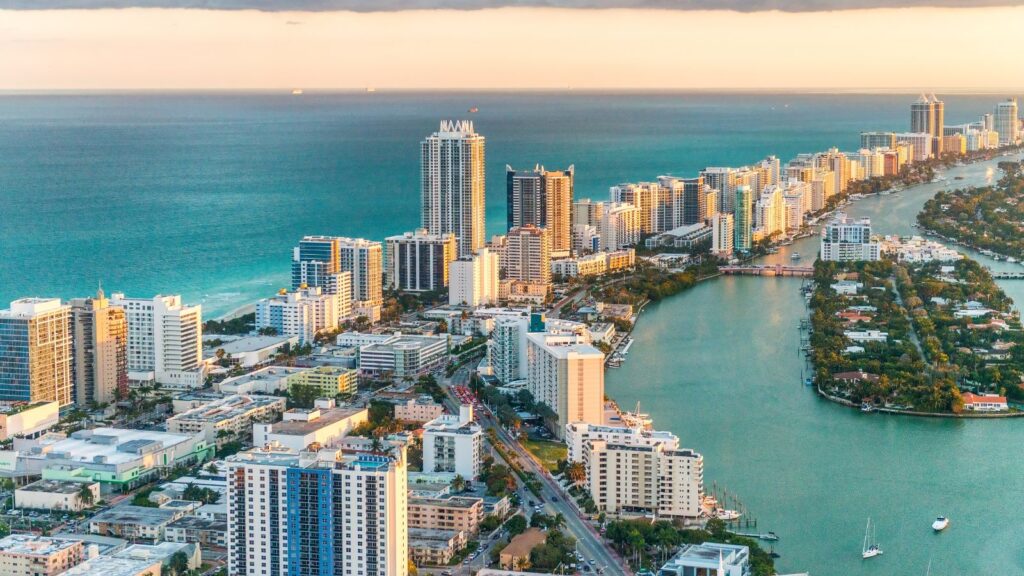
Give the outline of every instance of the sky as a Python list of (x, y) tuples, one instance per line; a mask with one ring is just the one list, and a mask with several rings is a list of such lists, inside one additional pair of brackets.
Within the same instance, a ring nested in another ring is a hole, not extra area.
[[(1024, 28), (1024, 8), (1019, 2), (990, 0), (524, 0), (293, 0), (0, 0), (0, 90), (221, 89), (506, 89), (858, 89), (998, 90), (1024, 87), (1017, 37)], [(873, 8), (881, 3), (899, 8)]]

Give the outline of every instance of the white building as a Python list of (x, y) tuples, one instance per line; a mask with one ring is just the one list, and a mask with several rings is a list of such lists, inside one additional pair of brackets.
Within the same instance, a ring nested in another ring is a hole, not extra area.
[(421, 203), (422, 211), (421, 226), (434, 235), (451, 234), (455, 236), (458, 246), (457, 257), (469, 256), (485, 245), (485, 138), (474, 131), (473, 121), (462, 120), (458, 121), (441, 121), (439, 130), (424, 140), (421, 145)]
[(16, 436), (26, 438), (35, 438), (59, 423), (59, 406), (57, 401), (50, 401), (31, 404), (18, 402), (0, 402), (0, 441)]
[(897, 142), (909, 145), (911, 148), (912, 154), (911, 158), (913, 162), (920, 162), (925, 161), (932, 157), (932, 135), (926, 132), (913, 132), (909, 133), (902, 133), (896, 134)]
[(286, 398), (277, 396), (243, 395), (233, 395), (173, 416), (165, 422), (168, 432), (188, 435), (202, 434), (208, 443), (220, 445), (230, 441), (249, 438), (254, 422), (275, 421), (286, 408)]
[[(98, 482), (86, 482), (51, 480), (39, 480), (30, 484), (16, 488), (14, 496), (14, 507), (22, 509), (41, 509), (63, 511), (80, 511), (88, 508), (101, 501), (100, 486)], [(87, 497), (83, 498), (84, 490), (91, 494), (91, 500)]]
[(700, 545), (692, 544), (684, 545), (675, 556), (664, 565), (658, 572), (659, 576), (692, 576), (696, 575), (737, 576), (750, 576), (751, 572), (749, 553), (749, 548), (744, 546), (706, 542)]
[(553, 432), (560, 438), (563, 434), (565, 424), (571, 422), (602, 423), (604, 414), (604, 353), (588, 343), (582, 343), (578, 335), (559, 335), (542, 332), (527, 333), (527, 387), (537, 401), (545, 403), (559, 417)]
[(222, 394), (229, 395), (233, 394), (274, 393), (288, 388), (288, 378), (307, 369), (298, 367), (278, 366), (270, 366), (240, 376), (228, 378), (215, 385), (216, 390)]
[(932, 261), (951, 262), (965, 258), (962, 254), (938, 242), (927, 240), (919, 236), (908, 237), (886, 236), (881, 243), (881, 252), (894, 255), (899, 262), (927, 262)]
[(821, 251), (820, 258), (825, 261), (876, 261), (880, 259), (880, 243), (871, 240), (871, 226), (870, 219), (864, 218), (854, 220), (839, 213), (835, 218), (828, 223), (824, 229), (821, 241)]
[(1008, 146), (1016, 144), (1019, 139), (1020, 122), (1018, 112), (1018, 104), (1016, 98), (1010, 98), (1005, 101), (997, 104), (994, 117), (994, 129), (999, 135), (999, 146)]
[(384, 376), (401, 379), (407, 376), (417, 377), (444, 364), (448, 354), (448, 335), (437, 336), (406, 335), (396, 334), (382, 342), (361, 346), (358, 355), (359, 369), (362, 374), (373, 377)]
[(389, 455), (322, 450), (315, 453), (281, 449), (256, 449), (233, 456), (228, 463), (228, 572), (235, 576), (286, 576), (290, 574), (347, 574), (373, 576), (406, 576), (408, 568), (408, 514), (405, 446), (392, 446)]
[(476, 307), (497, 303), (499, 291), (499, 255), (486, 248), (481, 248), (477, 253), (451, 262), (449, 266), (449, 304)]
[(280, 335), (288, 337), (297, 337), (302, 344), (311, 343), (319, 332), (337, 328), (344, 317), (351, 315), (351, 290), (347, 287), (340, 288), (338, 293), (326, 293), (319, 287), (307, 287), (295, 291), (282, 293), (270, 298), (261, 299), (257, 304), (256, 313), (256, 329), (272, 328)]
[(453, 472), (468, 480), (476, 479), (480, 472), (480, 464), (483, 448), (483, 432), (481, 427), (475, 423), (472, 405), (462, 405), (458, 415), (443, 415), (425, 424), (423, 434), (423, 471), (427, 473), (444, 472)]
[(599, 249), (609, 251), (616, 250), (637, 244), (640, 240), (642, 230), (640, 217), (641, 213), (640, 209), (630, 204), (622, 203), (610, 203), (604, 205), (600, 223), (598, 227), (600, 238)]
[(712, 218), (712, 253), (718, 257), (728, 259), (732, 257), (734, 250), (734, 239), (735, 235), (733, 215), (731, 214), (716, 213)]
[(570, 258), (565, 258), (551, 261), (551, 273), (565, 278), (576, 277), (597, 276), (605, 273), (607, 269), (607, 260), (606, 253), (602, 252), (594, 252), (596, 253)]
[[(239, 338), (224, 342), (211, 350), (207, 350), (207, 354), (223, 351), (224, 358), (228, 363), (245, 368), (250, 368), (271, 360), (280, 352), (287, 347), (298, 345), (299, 341), (298, 336), (262, 336), (256, 335)], [(206, 341), (210, 341), (210, 335), (206, 335)]]
[(860, 343), (867, 342), (886, 342), (888, 338), (888, 333), (875, 330), (868, 330), (864, 331), (844, 331), (844, 336), (851, 341)]
[(121, 293), (113, 293), (109, 305), (124, 308), (127, 317), (128, 329), (128, 362), (129, 380), (136, 382), (157, 382), (168, 388), (181, 389), (202, 387), (204, 380), (204, 373), (202, 353), (202, 320), (201, 305), (189, 306), (183, 305), (180, 295), (166, 296), (158, 295), (150, 299), (127, 298)]
[(258, 447), (274, 444), (297, 451), (305, 450), (314, 443), (324, 447), (333, 447), (356, 427), (368, 421), (368, 408), (336, 407), (333, 399), (317, 399), (312, 409), (294, 408), (284, 412), (282, 422), (259, 422), (252, 424), (253, 444)]

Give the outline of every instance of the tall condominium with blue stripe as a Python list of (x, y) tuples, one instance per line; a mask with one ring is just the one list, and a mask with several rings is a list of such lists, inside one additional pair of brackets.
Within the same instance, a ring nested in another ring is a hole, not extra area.
[(326, 575), (406, 576), (408, 559), (405, 446), (390, 446), (387, 454), (328, 450), (305, 452), (273, 447), (252, 450), (235, 456), (230, 460), (228, 475), (228, 568), (231, 575), (290, 576)]

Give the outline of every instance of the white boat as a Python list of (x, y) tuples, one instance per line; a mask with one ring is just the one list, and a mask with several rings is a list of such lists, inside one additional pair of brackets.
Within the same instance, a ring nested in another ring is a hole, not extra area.
[(791, 254), (790, 258), (793, 260), (799, 260), (803, 257), (798, 253), (795, 252)]
[(932, 525), (933, 531), (940, 532), (949, 526), (949, 519), (942, 516), (938, 516)]
[(883, 552), (879, 544), (876, 543), (868, 544), (870, 535), (873, 542), (875, 539), (873, 530), (872, 530), (870, 518), (868, 518), (862, 549), (862, 559), (868, 559), (883, 554)]
[(1017, 263), (1018, 261), (1016, 258), (1011, 256), (1012, 257), (1007, 257), (1007, 260), (1005, 260), (1009, 263)]
[(714, 510), (713, 515), (716, 518), (726, 522), (736, 521), (741, 517), (741, 513), (735, 510), (719, 509), (721, 508)]

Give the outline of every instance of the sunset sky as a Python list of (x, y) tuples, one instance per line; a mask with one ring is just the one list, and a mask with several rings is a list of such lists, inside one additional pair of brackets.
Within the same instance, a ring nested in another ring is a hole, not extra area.
[[(517, 5), (477, 10), (427, 9), (390, 9), (383, 12), (215, 10), (169, 8), (0, 10), (0, 90), (69, 89), (271, 89), (301, 87), (305, 89), (416, 88), (460, 89), (547, 88), (686, 89), (690, 88), (991, 89), (1024, 87), (1018, 34), (1024, 29), (1024, 7), (855, 9), (840, 11), (735, 12), (725, 10), (546, 8)], [(650, 5), (658, 2), (592, 0), (588, 5)], [(687, 5), (714, 5), (711, 1), (688, 0)], [(18, 6), (18, 0), (0, 0), (0, 6)], [(63, 3), (85, 7), (89, 1)], [(331, 2), (311, 2), (321, 9)]]

